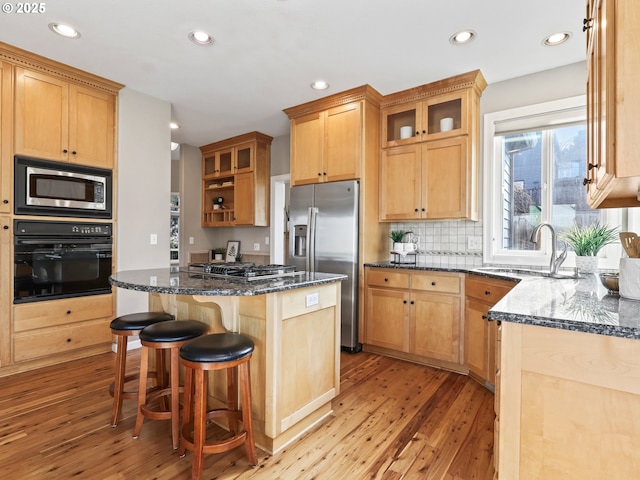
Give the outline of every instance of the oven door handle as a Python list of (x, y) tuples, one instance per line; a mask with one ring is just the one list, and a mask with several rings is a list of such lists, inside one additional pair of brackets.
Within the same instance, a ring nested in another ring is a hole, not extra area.
[(15, 244), (18, 245), (26, 245), (49, 244), (60, 244), (64, 245), (83, 244), (100, 244), (111, 245), (112, 243), (111, 239), (98, 238), (92, 239), (83, 238), (75, 239), (55, 239), (49, 238), (45, 239), (39, 238), (41, 239), (16, 239)]

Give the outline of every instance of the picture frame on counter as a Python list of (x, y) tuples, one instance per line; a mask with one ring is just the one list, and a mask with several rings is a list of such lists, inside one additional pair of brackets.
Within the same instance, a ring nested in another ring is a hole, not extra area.
[(228, 262), (236, 262), (240, 255), (240, 241), (228, 241), (227, 244), (226, 256), (225, 261)]

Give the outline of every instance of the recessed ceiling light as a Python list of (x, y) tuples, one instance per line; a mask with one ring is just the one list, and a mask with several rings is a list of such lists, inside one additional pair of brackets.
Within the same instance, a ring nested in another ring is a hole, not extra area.
[(310, 85), (312, 89), (319, 90), (325, 90), (329, 88), (329, 85), (326, 81), (320, 80), (314, 82)]
[(53, 32), (59, 35), (69, 38), (80, 38), (80, 33), (76, 29), (70, 26), (64, 24), (58, 23), (50, 23), (48, 26)]
[(558, 32), (560, 33), (555, 33), (548, 36), (543, 40), (543, 44), (547, 46), (553, 46), (558, 45), (567, 41), (570, 37), (572, 33), (566, 32)]
[(468, 30), (463, 30), (458, 32), (454, 34), (450, 37), (449, 42), (454, 45), (460, 45), (465, 44), (469, 42), (475, 38), (476, 34), (473, 30), (466, 29)]
[(178, 129), (180, 128), (178, 124), (174, 122), (171, 122), (170, 124), (170, 128), (173, 129)]
[(188, 34), (188, 38), (195, 44), (205, 46), (214, 44), (214, 39), (207, 33), (203, 31), (193, 31)]

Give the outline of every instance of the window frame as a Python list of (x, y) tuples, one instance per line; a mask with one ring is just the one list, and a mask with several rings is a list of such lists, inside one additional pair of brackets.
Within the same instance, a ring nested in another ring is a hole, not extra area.
[[(501, 192), (502, 179), (501, 146), (494, 141), (497, 123), (529, 117), (543, 117), (548, 114), (557, 117), (559, 112), (567, 111), (567, 121), (571, 121), (571, 114), (575, 115), (575, 110), (586, 106), (586, 94), (552, 101), (524, 106), (485, 114), (483, 120), (483, 157), (484, 161), (483, 180), (483, 216), (484, 220), (483, 237), (483, 263), (489, 265), (514, 265), (535, 267), (549, 266), (551, 251), (550, 236), (545, 228), (541, 237), (541, 248), (537, 250), (505, 250), (501, 248), (502, 225), (500, 212), (503, 195), (495, 195), (494, 192)], [(605, 223), (619, 227), (621, 231), (633, 226), (640, 228), (640, 209), (618, 209), (614, 210), (600, 209)], [(603, 248), (598, 256), (600, 269), (617, 269), (622, 252), (620, 242)], [(546, 161), (542, 166), (544, 183), (542, 194), (545, 198), (546, 205), (551, 205), (551, 190), (547, 185), (549, 165)], [(561, 268), (575, 268), (575, 254), (570, 251)], [(541, 222), (550, 222), (551, 209), (544, 209)], [(558, 241), (558, 250), (562, 250), (562, 244)]]

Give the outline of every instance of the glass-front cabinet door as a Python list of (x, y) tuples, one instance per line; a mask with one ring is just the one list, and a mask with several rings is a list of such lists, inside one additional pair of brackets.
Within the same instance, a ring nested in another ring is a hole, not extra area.
[(414, 102), (386, 108), (382, 113), (382, 148), (409, 144), (421, 141), (420, 124), (422, 106), (422, 102)]
[(422, 140), (433, 140), (441, 138), (467, 134), (469, 131), (469, 116), (467, 112), (468, 108), (468, 92), (464, 91), (445, 95), (440, 95), (426, 100), (423, 110), (422, 127)]
[(254, 167), (254, 159), (255, 155), (253, 147), (251, 143), (243, 145), (241, 145), (235, 148), (236, 154), (236, 158), (235, 173), (242, 173), (249, 172), (253, 171)]

